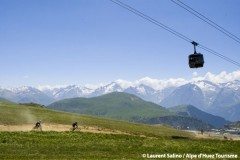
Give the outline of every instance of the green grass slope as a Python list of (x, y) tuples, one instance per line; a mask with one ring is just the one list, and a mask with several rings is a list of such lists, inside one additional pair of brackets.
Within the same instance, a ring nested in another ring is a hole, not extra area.
[(0, 125), (12, 125), (31, 124), (35, 124), (35, 122), (41, 119), (44, 123), (63, 124), (67, 124), (70, 126), (72, 122), (77, 121), (83, 126), (96, 126), (101, 128), (120, 131), (136, 135), (155, 136), (153, 137), (163, 136), (167, 136), (169, 137), (178, 135), (187, 137), (191, 135), (189, 133), (178, 131), (169, 127), (163, 126), (157, 126), (159, 127), (153, 126), (140, 124), (130, 123), (124, 121), (120, 121), (109, 119), (99, 118), (90, 116), (75, 114), (68, 113), (55, 111), (41, 107), (31, 106), (27, 106), (2, 102), (0, 105)]
[(112, 118), (125, 120), (132, 121), (137, 121), (140, 119), (152, 117), (157, 117), (162, 116), (171, 115), (171, 112), (170, 112), (166, 109), (165, 108), (153, 103), (149, 102), (147, 102), (133, 95), (125, 93), (115, 92), (113, 93), (107, 94), (102, 96), (91, 98), (74, 98), (62, 100), (59, 101), (51, 104), (48, 107), (52, 109), (60, 110), (64, 111), (84, 114), (102, 116)]
[(82, 115), (54, 111), (41, 107), (20, 105), (11, 103), (1, 102), (0, 105), (0, 125), (20, 125), (29, 123), (33, 123), (37, 120), (41, 119), (45, 123), (70, 124), (74, 121), (79, 121), (81, 125), (92, 126), (97, 126), (130, 133), (129, 135), (121, 134), (106, 134), (79, 132), (4, 132), (0, 132), (0, 159), (85, 159), (143, 159), (142, 155), (145, 154), (183, 154), (187, 153), (198, 154), (202, 153), (211, 154), (219, 153), (224, 154), (240, 154), (239, 145), (240, 147), (240, 141), (206, 140), (193, 138), (191, 134), (163, 126), (154, 126), (130, 123), (123, 121), (119, 121)]
[(224, 127), (222, 126), (228, 122), (226, 120), (220, 117), (209, 114), (200, 110), (193, 106), (179, 106), (168, 109), (165, 108), (150, 102), (147, 102), (133, 95), (125, 93), (116, 92), (93, 98), (74, 98), (62, 100), (56, 102), (48, 106), (48, 108), (64, 111), (105, 117), (135, 122), (151, 124), (166, 124), (175, 127), (187, 128), (196, 129), (207, 129), (217, 127)]
[[(75, 132), (63, 132), (59, 133), (55, 132), (0, 132), (0, 155), (1, 159), (54, 159), (58, 160), (65, 159), (107, 159), (111, 160), (116, 159), (145, 159), (141, 156), (144, 154), (184, 154), (188, 153), (195, 154), (205, 153), (206, 154), (213, 154), (217, 153), (224, 154), (236, 154), (240, 155), (239, 147), (240, 143), (239, 141), (202, 140), (182, 139), (156, 138), (142, 137), (137, 136), (121, 135), (99, 134)], [(191, 159), (189, 158), (180, 158), (183, 159)], [(178, 158), (170, 158), (175, 160)]]

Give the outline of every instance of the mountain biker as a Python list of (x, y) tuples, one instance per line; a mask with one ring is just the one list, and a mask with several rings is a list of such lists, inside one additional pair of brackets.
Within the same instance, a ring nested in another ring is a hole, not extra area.
[(40, 120), (36, 122), (34, 129), (38, 129), (42, 130), (41, 122), (42, 124), (41, 120)]
[(77, 129), (78, 128), (78, 124), (79, 123), (76, 122), (72, 123), (72, 129), (73, 131)]

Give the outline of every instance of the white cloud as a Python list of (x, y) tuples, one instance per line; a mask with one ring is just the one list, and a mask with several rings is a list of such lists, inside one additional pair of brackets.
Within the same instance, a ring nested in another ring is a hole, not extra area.
[(162, 80), (154, 79), (153, 79), (149, 77), (146, 77), (142, 78), (138, 80), (135, 81), (134, 84), (137, 85), (143, 84), (149, 86), (153, 88), (160, 88), (158, 87), (162, 84)]
[(125, 89), (131, 86), (133, 86), (133, 83), (132, 82), (120, 79), (116, 80), (115, 82), (121, 86), (121, 87)]
[(239, 80), (240, 80), (240, 70), (236, 71), (233, 72), (229, 73), (228, 73), (225, 71), (220, 72), (219, 74), (215, 74), (208, 72), (203, 76), (195, 77), (192, 79), (193, 81), (200, 80), (206, 80), (216, 83), (225, 83), (230, 81)]
[(155, 89), (161, 90), (167, 87), (178, 86), (194, 81), (205, 80), (210, 81), (214, 83), (225, 83), (230, 81), (239, 80), (240, 80), (240, 70), (236, 70), (238, 71), (235, 71), (228, 73), (225, 71), (223, 71), (218, 74), (214, 74), (210, 72), (207, 72), (205, 75), (201, 76), (196, 72), (193, 72), (192, 78), (191, 79), (177, 78), (172, 78), (163, 80), (159, 79), (154, 79), (147, 77), (145, 77), (134, 82), (135, 85), (144, 84), (149, 86)]
[(50, 89), (48, 90), (59, 88), (63, 88), (69, 86), (67, 85), (56, 85), (52, 86), (50, 85), (40, 85), (36, 87), (38, 88), (37, 89), (41, 90), (40, 91), (46, 90)]
[[(151, 87), (155, 89), (161, 90), (167, 87), (179, 86), (187, 83), (195, 81), (204, 80), (210, 81), (214, 83), (225, 83), (230, 81), (239, 80), (240, 80), (240, 70), (239, 70), (232, 72), (228, 73), (225, 71), (223, 71), (218, 74), (214, 74), (210, 72), (208, 72), (204, 75), (200, 75), (196, 72), (193, 72), (192, 74), (192, 78), (190, 79), (179, 78), (161, 79), (154, 79), (149, 77), (145, 77), (138, 80), (134, 81), (133, 82), (121, 79), (116, 80), (115, 82), (125, 89), (131, 86), (137, 86), (141, 84), (143, 84)], [(58, 85), (54, 86), (46, 85), (41, 85), (43, 86), (38, 86), (38, 89), (42, 90), (58, 88), (66, 87), (68, 85)], [(83, 86), (94, 90), (100, 87), (109, 84), (107, 83), (102, 83), (98, 84), (87, 84)]]
[(137, 85), (142, 84), (152, 87), (152, 88), (160, 90), (166, 88), (166, 87), (179, 86), (184, 84), (188, 82), (188, 81), (182, 78), (172, 78), (164, 80), (156, 79), (152, 79), (148, 77), (145, 77), (141, 79), (134, 82), (136, 83), (133, 84)]

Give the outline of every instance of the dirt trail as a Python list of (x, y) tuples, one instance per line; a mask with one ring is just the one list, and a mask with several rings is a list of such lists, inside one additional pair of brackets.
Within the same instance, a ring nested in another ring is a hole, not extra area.
[[(129, 133), (122, 132), (117, 130), (105, 129), (95, 126), (80, 126), (75, 132), (79, 131), (84, 132), (98, 133), (109, 134), (127, 134)], [(33, 131), (34, 129), (33, 130), (34, 125), (30, 124), (25, 124), (23, 125), (0, 125), (0, 131), (7, 131), (11, 132), (18, 131)], [(67, 131), (71, 131), (71, 125), (55, 124), (43, 124), (42, 127), (42, 131), (55, 131), (60, 132)]]

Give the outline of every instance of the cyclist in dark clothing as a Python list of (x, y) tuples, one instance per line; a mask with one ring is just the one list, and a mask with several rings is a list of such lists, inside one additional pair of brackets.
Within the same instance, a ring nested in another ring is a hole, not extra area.
[(40, 119), (38, 122), (36, 122), (34, 129), (38, 129), (42, 130), (42, 128), (41, 123), (42, 123)]
[(72, 129), (73, 131), (77, 129), (78, 127), (77, 121), (76, 123), (75, 121), (72, 125)]

